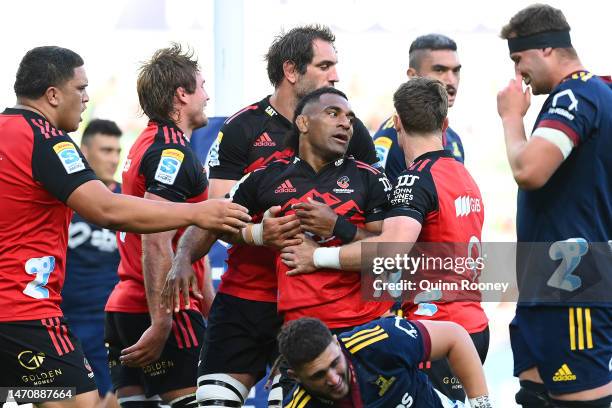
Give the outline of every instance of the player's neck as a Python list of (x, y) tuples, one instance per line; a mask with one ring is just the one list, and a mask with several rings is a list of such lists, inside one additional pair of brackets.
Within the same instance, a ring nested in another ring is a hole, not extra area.
[(16, 109), (21, 109), (31, 111), (36, 113), (42, 116), (53, 126), (57, 128), (57, 123), (51, 111), (50, 111), (41, 103), (35, 100), (25, 99), (18, 99), (17, 104), (13, 107)]
[(282, 85), (277, 88), (270, 98), (270, 103), (275, 110), (284, 117), (291, 122), (293, 121), (293, 118), (297, 101), (292, 89), (288, 89), (288, 87)]
[(179, 112), (178, 114), (171, 116), (170, 119), (183, 133), (184, 136), (189, 142), (193, 131), (193, 127), (189, 124), (187, 117), (187, 115), (181, 115)]
[(572, 74), (578, 71), (584, 71), (585, 69), (580, 60), (576, 58), (577, 59), (567, 59), (563, 61), (563, 63), (558, 65), (558, 69), (555, 75), (555, 85), (559, 84), (566, 78)]
[(418, 157), (426, 153), (443, 149), (442, 138), (442, 133), (429, 133), (427, 134), (414, 134), (408, 135), (404, 134), (399, 137), (404, 137), (402, 145), (406, 163), (411, 163)]

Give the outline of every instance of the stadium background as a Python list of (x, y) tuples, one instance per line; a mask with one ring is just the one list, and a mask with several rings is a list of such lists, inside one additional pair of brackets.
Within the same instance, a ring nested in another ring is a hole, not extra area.
[[(13, 83), (18, 64), (26, 50), (39, 45), (60, 45), (77, 51), (84, 59), (89, 81), (90, 100), (83, 124), (93, 117), (115, 120), (124, 131), (123, 156), (147, 121), (139, 111), (135, 83), (139, 62), (147, 59), (154, 50), (174, 41), (189, 45), (196, 51), (211, 99), (206, 110), (209, 117), (226, 116), (272, 92), (266, 73), (263, 56), (275, 35), (296, 25), (316, 22), (329, 25), (337, 36), (339, 88), (347, 93), (357, 114), (373, 132), (392, 111), (391, 94), (406, 77), (409, 45), (416, 36), (432, 32), (444, 33), (457, 41), (462, 70), (460, 88), (456, 102), (449, 114), (452, 126), (462, 137), (466, 153), (466, 165), (480, 186), (486, 208), (483, 242), (504, 242), (516, 239), (514, 225), (516, 188), (506, 162), (501, 123), (496, 112), (495, 95), (513, 75), (513, 66), (508, 57), (506, 43), (498, 38), (499, 30), (515, 12), (532, 2), (523, 0), (509, 2), (439, 0), (431, 3), (400, 0), (162, 0), (86, 1), (66, 0), (44, 1), (23, 0), (16, 2), (4, 2), (0, 14), (0, 32), (4, 41), (0, 69), (0, 106), (14, 105)], [(546, 2), (563, 10), (572, 28), (572, 40), (586, 68), (597, 74), (611, 74), (609, 50), (611, 2), (567, 1)], [(485, 303), (491, 322), (491, 346), (485, 368), (495, 407), (514, 407), (513, 395), (519, 383), (511, 376), (512, 366), (507, 327), (513, 313), (514, 303)], [(209, 128), (194, 135), (194, 145), (203, 156), (216, 134), (212, 121)], [(214, 274), (217, 279), (223, 271), (223, 248), (218, 246), (213, 257)], [(526, 119), (526, 128), (530, 129), (544, 97), (535, 97)], [(262, 392), (258, 387), (251, 402), (253, 406), (261, 406)], [(76, 131), (73, 136), (77, 141), (81, 134)]]

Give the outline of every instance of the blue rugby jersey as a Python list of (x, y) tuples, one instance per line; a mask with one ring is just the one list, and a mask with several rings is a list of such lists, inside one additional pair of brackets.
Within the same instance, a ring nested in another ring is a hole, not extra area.
[(425, 374), (418, 369), (419, 363), (429, 359), (431, 345), (428, 332), (421, 323), (398, 317), (387, 317), (370, 322), (338, 336), (339, 342), (352, 372), (354, 376), (348, 398), (354, 400), (333, 402), (320, 399), (312, 395), (299, 384), (286, 396), (283, 407), (315, 408), (351, 406), (369, 408), (405, 407), (418, 408), (424, 407), (443, 408), (442, 403)]
[(553, 305), (611, 305), (609, 291), (612, 286), (612, 278), (609, 269), (612, 258), (611, 244), (612, 236), (612, 84), (607, 80), (584, 71), (571, 74), (553, 89), (539, 113), (531, 137), (543, 137), (558, 146), (566, 158), (544, 186), (530, 191), (519, 189), (517, 208), (517, 236), (519, 244), (519, 255), (517, 262), (522, 305), (548, 304)]

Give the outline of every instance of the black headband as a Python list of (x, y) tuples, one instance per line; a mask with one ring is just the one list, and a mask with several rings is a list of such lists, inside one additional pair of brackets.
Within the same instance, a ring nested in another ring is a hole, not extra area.
[(552, 48), (567, 48), (572, 47), (569, 31), (548, 31), (528, 36), (511, 38), (508, 39), (508, 45), (510, 54), (531, 49), (539, 49), (551, 47)]

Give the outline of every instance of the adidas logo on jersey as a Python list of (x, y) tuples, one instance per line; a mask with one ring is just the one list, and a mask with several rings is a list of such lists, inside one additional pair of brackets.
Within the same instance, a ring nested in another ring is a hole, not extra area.
[(473, 198), (469, 196), (459, 196), (455, 201), (456, 217), (466, 216), (472, 213), (481, 211), (481, 202), (480, 198)]
[(559, 370), (557, 370), (557, 371), (553, 377), (553, 381), (556, 382), (568, 381), (572, 381), (576, 380), (577, 376), (572, 373), (567, 364), (563, 364)]
[(276, 146), (276, 144), (265, 131), (264, 133), (259, 136), (254, 143), (253, 146), (258, 147), (271, 147)]
[(296, 189), (288, 179), (275, 189), (275, 193), (289, 193), (298, 191)]

